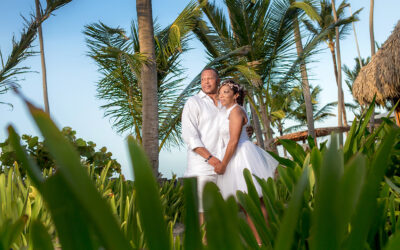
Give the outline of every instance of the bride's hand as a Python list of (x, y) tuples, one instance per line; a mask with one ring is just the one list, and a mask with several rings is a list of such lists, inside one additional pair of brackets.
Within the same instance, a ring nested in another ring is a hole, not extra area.
[(221, 175), (225, 173), (226, 169), (226, 166), (221, 163), (218, 163), (220, 164), (216, 164), (218, 165), (214, 167), (214, 170), (216, 173)]

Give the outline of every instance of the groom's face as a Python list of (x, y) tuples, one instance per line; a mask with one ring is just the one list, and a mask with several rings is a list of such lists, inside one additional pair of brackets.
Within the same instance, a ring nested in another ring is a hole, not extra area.
[(209, 94), (216, 94), (217, 92), (219, 80), (218, 75), (212, 70), (206, 70), (202, 72), (201, 77), (201, 87), (204, 93)]

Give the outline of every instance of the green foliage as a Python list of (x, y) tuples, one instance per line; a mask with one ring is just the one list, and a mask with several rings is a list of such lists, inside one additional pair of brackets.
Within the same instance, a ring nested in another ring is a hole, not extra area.
[[(10, 88), (19, 86), (16, 84), (17, 80), (17, 76), (25, 73), (29, 71), (29, 67), (24, 66), (20, 68), (20, 64), (26, 59), (36, 53), (32, 51), (32, 44), (36, 37), (37, 32), (37, 28), (47, 19), (52, 15), (54, 11), (60, 8), (64, 5), (70, 2), (72, 0), (46, 0), (46, 7), (44, 10), (40, 5), (41, 18), (36, 20), (36, 15), (32, 13), (29, 20), (24, 17), (25, 26), (21, 33), (21, 38), (17, 41), (14, 36), (12, 39), (12, 50), (10, 54), (4, 63), (3, 56), (0, 50), (0, 54), (1, 67), (0, 70), (0, 95), (6, 93)], [(5, 103), (0, 101), (0, 104), (7, 104), (11, 106), (13, 104)]]
[[(83, 165), (95, 165), (95, 172), (99, 174), (106, 165), (110, 163), (110, 171), (107, 172), (109, 176), (121, 172), (121, 165), (114, 159), (112, 159), (112, 153), (107, 151), (107, 147), (103, 147), (96, 151), (96, 144), (91, 141), (87, 142), (81, 138), (76, 138), (76, 132), (69, 127), (64, 127), (61, 132), (64, 137), (73, 145), (80, 155), (80, 160)], [(24, 143), (22, 146), (37, 164), (42, 172), (45, 169), (57, 169), (57, 164), (53, 159), (46, 145), (46, 141), (40, 141), (38, 136), (22, 135), (22, 139)], [(6, 139), (4, 143), (0, 143), (0, 160), (1, 164), (0, 168), (0, 172), (4, 172), (6, 168), (10, 168), (14, 165), (14, 161), (21, 165), (21, 161), (18, 158), (15, 150), (12, 146), (9, 139)], [(21, 169), (22, 178), (25, 176), (25, 170)]]
[[(115, 129), (118, 133), (130, 132), (140, 144), (141, 143), (142, 109), (142, 93), (140, 81), (140, 70), (143, 64), (147, 62), (146, 56), (140, 54), (137, 23), (132, 22), (129, 36), (122, 28), (112, 28), (100, 22), (85, 26), (84, 32), (89, 50), (88, 54), (95, 62), (102, 77), (97, 84), (97, 97), (107, 102), (101, 106), (106, 117), (110, 118)], [(159, 129), (160, 149), (165, 146), (177, 145), (181, 144), (180, 133), (180, 115), (183, 107), (175, 105), (176, 102), (183, 102), (191, 95), (191, 91), (180, 92), (184, 89), (182, 84), (184, 69), (180, 64), (181, 56), (189, 50), (188, 45), (190, 38), (190, 32), (198, 21), (200, 10), (195, 2), (191, 1), (171, 24), (164, 28), (156, 24), (154, 28), (155, 52), (157, 69), (159, 120)]]
[[(30, 105), (30, 111), (50, 148), (49, 152), (59, 166), (55, 172), (45, 170), (42, 175), (39, 167), (26, 153), (12, 127), (9, 128), (10, 139), (19, 161), (26, 170), (28, 178), (22, 178), (17, 164), (0, 175), (0, 234), (2, 238), (1, 247), (5, 249), (13, 248), (42, 246), (48, 249), (59, 247), (57, 238), (63, 249), (81, 248), (90, 249), (104, 248), (111, 249), (259, 249), (248, 223), (240, 216), (238, 203), (252, 219), (265, 249), (398, 249), (400, 221), (398, 175), (385, 176), (389, 168), (394, 166), (393, 157), (397, 157), (400, 140), (400, 129), (387, 119), (374, 133), (369, 133), (365, 125), (371, 114), (370, 110), (362, 120), (354, 122), (343, 149), (338, 147), (335, 136), (331, 136), (330, 146), (318, 148), (315, 144), (306, 152), (292, 142), (283, 141), (293, 159), (280, 160), (279, 175), (276, 180), (255, 178), (263, 191), (262, 201), (258, 198), (250, 171), (244, 170), (244, 176), (249, 192), (237, 192), (236, 200), (233, 196), (224, 201), (215, 184), (207, 184), (204, 191), (207, 246), (201, 245), (201, 233), (197, 215), (198, 204), (195, 179), (185, 179), (183, 187), (174, 180), (166, 182), (159, 188), (152, 174), (151, 168), (140, 146), (130, 136), (128, 143), (135, 175), (135, 182), (125, 181), (122, 175), (114, 179), (107, 178), (110, 164), (99, 174), (94, 171), (94, 166), (82, 167), (79, 156), (74, 147), (43, 112)], [(185, 231), (183, 235), (174, 237), (173, 230), (175, 222), (180, 220), (180, 214), (184, 215)], [(262, 203), (268, 212), (268, 225), (263, 215)]]

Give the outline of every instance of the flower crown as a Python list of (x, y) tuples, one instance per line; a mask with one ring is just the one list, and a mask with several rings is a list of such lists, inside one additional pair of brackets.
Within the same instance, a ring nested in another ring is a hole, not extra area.
[(238, 92), (243, 90), (243, 87), (238, 84), (232, 80), (226, 80), (221, 84), (220, 89), (223, 86), (229, 86), (230, 89), (235, 90)]

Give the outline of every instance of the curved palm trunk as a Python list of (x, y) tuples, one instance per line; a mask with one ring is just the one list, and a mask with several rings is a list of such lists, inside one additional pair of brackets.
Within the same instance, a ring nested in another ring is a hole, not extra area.
[(138, 27), (139, 39), (140, 53), (147, 56), (148, 62), (142, 66), (140, 78), (140, 84), (142, 91), (142, 100), (143, 104), (142, 111), (143, 115), (142, 128), (142, 135), (143, 147), (149, 159), (153, 169), (153, 173), (157, 178), (158, 174), (158, 113), (157, 84), (157, 77), (155, 57), (154, 38), (154, 32), (152, 14), (152, 7), (151, 0), (136, 0), (136, 7), (138, 19)]
[[(47, 85), (47, 77), (45, 60), (44, 49), (43, 39), (41, 23), (38, 26), (38, 32), (40, 48), (41, 61), (42, 75), (43, 95), (44, 101), (45, 111), (50, 117), (50, 112), (48, 96)], [(39, 0), (35, 0), (36, 10), (36, 19), (39, 21), (41, 19), (40, 6)]]
[[(336, 52), (337, 57), (338, 81), (337, 80), (338, 86), (338, 125), (339, 127), (343, 126), (342, 115), (342, 110), (344, 106), (344, 101), (342, 88), (342, 84), (341, 63), (340, 43), (339, 34), (339, 28), (337, 27), (335, 28), (336, 36)], [(338, 20), (335, 5), (335, 0), (332, 0), (332, 9), (334, 17), (335, 22), (339, 21)], [(339, 145), (343, 145), (343, 136), (340, 132), (339, 137)]]
[[(336, 58), (336, 56), (334, 43), (330, 38), (329, 44), (330, 45), (328, 45), (331, 52), (333, 62), (335, 78), (338, 87), (338, 68)], [(344, 103), (344, 97), (343, 90), (341, 90), (342, 94), (342, 98), (340, 104), (342, 105), (342, 109), (343, 121), (344, 126), (348, 126), (347, 120), (347, 116)]]
[[(375, 44), (374, 35), (373, 20), (374, 4), (374, 0), (370, 0), (370, 7), (369, 24), (370, 37), (371, 53), (371, 59), (374, 54), (375, 56)], [(374, 117), (374, 114), (373, 114), (370, 119), (370, 130), (372, 133), (374, 126), (375, 121)]]
[[(303, 92), (306, 108), (307, 124), (308, 130), (308, 134), (314, 138), (314, 140), (316, 139), (315, 134), (314, 123), (312, 106), (311, 99), (310, 87), (309, 86), (307, 70), (306, 65), (304, 61), (303, 60), (300, 64), (301, 75), (302, 81), (302, 86)], [(303, 53), (303, 48), (302, 44), (299, 24), (298, 19), (299, 18), (295, 17), (294, 24), (294, 34), (296, 43), (296, 47), (298, 56), (301, 56)]]

